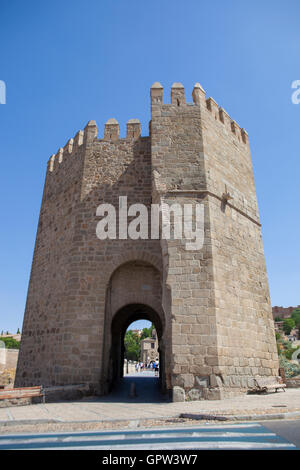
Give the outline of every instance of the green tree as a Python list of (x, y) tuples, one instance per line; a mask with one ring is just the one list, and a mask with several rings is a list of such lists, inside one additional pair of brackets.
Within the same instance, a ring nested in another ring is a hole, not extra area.
[(151, 329), (149, 328), (144, 328), (142, 331), (140, 339), (143, 340), (143, 339), (151, 337)]
[(20, 329), (18, 327), (17, 334), (20, 334)]
[(6, 349), (19, 349), (20, 347), (20, 342), (11, 337), (6, 338), (6, 337), (2, 338), (1, 337), (1, 342), (2, 340), (5, 344)]
[(124, 339), (125, 353), (125, 357), (127, 360), (131, 360), (138, 361), (140, 357), (140, 338), (137, 334), (132, 332), (132, 330), (128, 330), (125, 335)]
[(151, 338), (152, 336), (152, 332), (154, 328), (154, 327), (153, 323), (150, 328), (145, 328), (142, 330), (141, 339), (142, 340), (146, 338)]
[(293, 356), (294, 352), (298, 351), (300, 349), (300, 345), (299, 347), (293, 348), (294, 347), (288, 348), (285, 352), (285, 354), (284, 354), (287, 359), (290, 360), (292, 359), (292, 354)]
[(298, 339), (300, 339), (300, 309), (298, 308), (292, 312), (291, 317), (295, 322), (296, 329), (297, 327), (298, 329)]
[(283, 325), (283, 330), (285, 334), (289, 335), (292, 329), (295, 328), (295, 320), (292, 318), (288, 318), (284, 320)]

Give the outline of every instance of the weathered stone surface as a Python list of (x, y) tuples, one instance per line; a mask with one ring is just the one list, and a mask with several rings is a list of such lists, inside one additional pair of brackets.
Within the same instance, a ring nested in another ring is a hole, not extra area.
[(210, 380), (209, 376), (205, 377), (197, 377), (196, 375), (195, 380), (195, 385), (201, 388), (208, 388), (210, 384)]
[(187, 395), (189, 400), (194, 401), (201, 400), (202, 396), (202, 391), (198, 389), (194, 388), (190, 390)]
[(174, 386), (172, 392), (172, 401), (175, 402), (184, 402), (185, 400), (185, 391), (182, 387)]
[(223, 386), (223, 382), (220, 376), (212, 374), (210, 377), (210, 383), (211, 387), (221, 387)]

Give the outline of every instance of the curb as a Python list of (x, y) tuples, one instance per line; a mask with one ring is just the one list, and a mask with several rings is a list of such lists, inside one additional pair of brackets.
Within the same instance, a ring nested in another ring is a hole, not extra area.
[(64, 421), (56, 419), (28, 419), (26, 420), (14, 420), (4, 421), (0, 421), (0, 427), (2, 426), (6, 427), (7, 426), (11, 426), (26, 425), (31, 424), (29, 425), (47, 424), (56, 423), (56, 424), (60, 423), (64, 423)]
[(300, 418), (300, 412), (288, 412), (284, 413), (274, 413), (266, 414), (260, 415), (262, 414), (244, 415), (228, 415), (224, 416), (218, 415), (193, 414), (183, 413), (178, 416), (181, 418), (197, 420), (206, 420), (229, 421), (247, 421), (260, 420), (258, 421), (266, 420), (279, 419)]
[(148, 418), (122, 419), (103, 419), (83, 421), (65, 421), (56, 418), (44, 419), (10, 420), (4, 421), (0, 421), (0, 427), (24, 425), (52, 424), (63, 424), (68, 425), (77, 424), (90, 424), (94, 423), (103, 424), (111, 423), (115, 425), (119, 423), (121, 425), (126, 423), (128, 428), (140, 427), (141, 423), (146, 424), (147, 422), (160, 421), (165, 421), (177, 419), (181, 418), (179, 414), (175, 415), (169, 416), (161, 416)]
[(239, 420), (240, 421), (258, 420), (260, 421), (264, 420), (281, 419), (289, 419), (293, 418), (295, 419), (300, 418), (300, 412), (288, 412), (284, 413), (273, 414), (257, 415), (240, 415), (232, 416), (231, 419), (233, 421)]

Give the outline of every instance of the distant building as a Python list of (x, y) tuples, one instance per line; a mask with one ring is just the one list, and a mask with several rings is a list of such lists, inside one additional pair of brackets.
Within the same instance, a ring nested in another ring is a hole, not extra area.
[(278, 318), (276, 317), (281, 318), (286, 319), (284, 318), (289, 318), (294, 310), (297, 308), (299, 308), (300, 310), (300, 305), (296, 306), (298, 307), (288, 307), (276, 306), (272, 307), (272, 309), (273, 319)]
[(142, 340), (141, 341), (141, 361), (144, 363), (148, 364), (153, 361), (154, 361), (159, 357), (158, 348), (158, 341), (157, 334), (155, 329), (153, 329), (152, 333), (152, 337), (146, 338)]
[(275, 328), (275, 332), (281, 333), (282, 334), (284, 339), (293, 342), (297, 341), (297, 340), (299, 336), (299, 332), (298, 328), (295, 328), (291, 330), (289, 335), (284, 334), (283, 327), (284, 321), (276, 321), (274, 322)]
[(135, 330), (131, 330), (133, 334), (135, 334), (139, 336), (140, 337), (142, 333), (142, 330), (138, 329), (133, 329)]

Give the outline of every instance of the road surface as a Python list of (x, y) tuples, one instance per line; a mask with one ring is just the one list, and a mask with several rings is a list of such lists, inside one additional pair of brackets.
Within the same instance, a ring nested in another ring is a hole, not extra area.
[(189, 427), (166, 427), (158, 429), (152, 428), (132, 430), (104, 431), (64, 433), (0, 435), (0, 450), (28, 449), (93, 450), (171, 450), (200, 449), (215, 450), (219, 449), (242, 450), (258, 450), (262, 449), (271, 450), (294, 450), (300, 447), (300, 420), (294, 421), (258, 423), (226, 424), (211, 424)]

